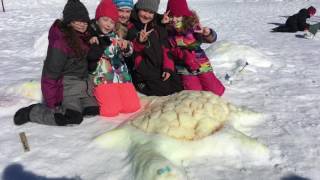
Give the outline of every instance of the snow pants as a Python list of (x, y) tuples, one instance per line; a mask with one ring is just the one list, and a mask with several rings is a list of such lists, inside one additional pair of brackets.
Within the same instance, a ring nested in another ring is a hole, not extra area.
[(140, 101), (136, 91), (132, 83), (114, 83), (110, 84), (101, 84), (96, 87), (95, 86), (94, 94), (99, 104), (100, 108), (100, 115), (103, 116), (108, 117), (112, 117), (116, 116), (121, 113), (132, 113), (140, 109), (141, 105), (140, 106)]
[(93, 96), (92, 92), (93, 84), (88, 80), (82, 80), (75, 77), (64, 77), (63, 82), (63, 99), (60, 106), (58, 106), (54, 109), (49, 108), (44, 104), (37, 104), (33, 105), (30, 111), (29, 117), (31, 122), (35, 122), (40, 124), (53, 125), (81, 124), (84, 115), (97, 115), (99, 111), (99, 108), (95, 98)]
[(189, 90), (206, 91), (210, 91), (219, 96), (222, 96), (225, 90), (225, 88), (218, 78), (217, 79), (213, 72), (208, 72), (204, 73), (196, 75), (181, 75), (183, 85), (185, 90)]
[(133, 76), (134, 84), (136, 88), (139, 92), (148, 96), (164, 96), (171, 95), (171, 94), (179, 92), (183, 90), (183, 86), (181, 82), (181, 77), (176, 74), (171, 74), (170, 78), (169, 79), (165, 81), (160, 77), (157, 79), (143, 80), (139, 78), (137, 78)]

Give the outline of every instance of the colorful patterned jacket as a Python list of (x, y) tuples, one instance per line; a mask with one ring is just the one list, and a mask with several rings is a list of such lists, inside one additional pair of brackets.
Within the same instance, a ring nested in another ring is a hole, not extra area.
[(217, 37), (217, 33), (210, 28), (211, 33), (207, 37), (200, 35), (192, 30), (190, 30), (184, 33), (179, 33), (175, 31), (169, 31), (169, 40), (170, 48), (166, 50), (171, 53), (176, 63), (176, 68), (179, 74), (187, 75), (203, 73), (207, 72), (212, 71), (212, 67), (207, 56), (206, 56), (205, 52), (201, 47), (201, 43), (212, 43), (216, 41)]
[(124, 57), (128, 57), (132, 55), (133, 51), (133, 46), (131, 42), (128, 44), (128, 48), (122, 51), (118, 45), (118, 40), (120, 40), (120, 38), (116, 35), (115, 31), (110, 33), (105, 35), (110, 38), (111, 43), (110, 45), (106, 47), (102, 56), (99, 61), (98, 61), (96, 70), (92, 73), (94, 76), (93, 80), (95, 85), (98, 85), (102, 83), (106, 84), (115, 83), (120, 83), (131, 82), (132, 80), (127, 67), (124, 60)]

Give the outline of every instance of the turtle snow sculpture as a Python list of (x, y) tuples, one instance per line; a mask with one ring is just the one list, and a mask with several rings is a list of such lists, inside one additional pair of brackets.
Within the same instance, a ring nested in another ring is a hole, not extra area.
[(95, 141), (99, 145), (106, 148), (119, 148), (127, 151), (133, 167), (134, 179), (141, 180), (158, 180), (162, 179), (169, 180), (186, 179), (187, 176), (182, 167), (182, 163), (192, 159), (206, 156), (223, 157), (233, 157), (236, 159), (240, 157), (247, 156), (251, 161), (260, 162), (267, 162), (269, 158), (269, 151), (267, 147), (259, 143), (254, 139), (249, 137), (251, 128), (262, 122), (262, 115), (236, 107), (209, 92), (191, 91), (184, 91), (173, 95), (164, 97), (145, 97), (147, 104), (141, 112), (133, 119), (108, 132), (103, 135), (98, 137)]

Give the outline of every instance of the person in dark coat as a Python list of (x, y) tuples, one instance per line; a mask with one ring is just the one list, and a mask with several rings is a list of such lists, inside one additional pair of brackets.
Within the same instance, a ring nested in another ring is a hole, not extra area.
[(44, 62), (41, 81), (41, 86), (44, 102), (44, 104), (35, 104), (21, 109), (17, 111), (14, 117), (14, 124), (21, 125), (30, 122), (34, 122), (42, 124), (62, 126), (72, 124), (80, 124), (83, 120), (83, 116), (90, 115), (95, 115), (99, 114), (99, 108), (95, 99), (92, 94), (90, 84), (88, 80), (88, 64), (86, 58), (89, 47), (87, 43), (89, 39), (87, 32), (88, 23), (90, 20), (88, 12), (85, 6), (78, 0), (68, 0), (63, 11), (63, 20), (56, 20), (49, 30), (49, 42), (47, 56)]
[(316, 9), (312, 6), (311, 6), (307, 9), (301, 9), (298, 13), (293, 15), (288, 18), (285, 24), (285, 25), (280, 26), (273, 29), (273, 32), (292, 32), (303, 31), (308, 30), (310, 25), (306, 22), (307, 19), (315, 15), (316, 11)]
[(167, 39), (168, 37), (167, 32), (163, 24), (158, 20), (162, 18), (157, 13), (160, 1), (161, 0), (140, 0), (136, 3), (131, 15), (130, 22), (128, 26), (128, 30), (127, 39), (133, 42), (134, 48), (134, 65), (132, 73), (133, 82), (137, 90), (142, 93), (149, 96), (166, 96), (183, 90), (183, 87), (180, 78), (176, 73), (174, 63), (172, 59), (164, 58), (163, 53), (163, 48), (169, 45)]

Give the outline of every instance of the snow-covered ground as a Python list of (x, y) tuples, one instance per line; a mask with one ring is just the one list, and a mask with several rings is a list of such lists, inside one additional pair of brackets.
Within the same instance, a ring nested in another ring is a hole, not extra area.
[[(320, 2), (316, 0), (212, 0), (190, 0), (190, 7), (198, 12), (204, 25), (214, 28), (218, 34), (218, 42), (211, 46), (205, 46), (214, 66), (217, 75), (223, 79), (226, 73), (230, 72), (239, 59), (247, 60), (249, 64), (233, 81), (231, 85), (226, 83), (227, 89), (223, 98), (239, 106), (244, 106), (267, 115), (265, 123), (257, 127), (252, 134), (271, 150), (270, 164), (255, 166), (248, 163), (237, 164), (231, 163), (233, 159), (216, 159), (210, 158), (198, 159), (184, 167), (190, 179), (247, 179), (251, 180), (260, 179), (264, 180), (304, 178), (315, 180), (320, 179), (320, 126), (319, 122), (320, 96), (319, 90), (320, 84), (319, 40), (310, 40), (301, 38), (301, 34), (269, 33), (270, 29), (274, 27), (273, 23), (284, 23), (286, 16), (293, 14), (301, 8), (313, 5), (320, 10)], [(25, 98), (29, 95), (21, 96), (24, 83), (33, 80), (39, 80), (46, 47), (46, 34), (53, 20), (61, 15), (65, 0), (17, 0), (5, 2), (7, 13), (0, 12), (0, 119), (0, 166), (1, 178), (5, 180), (20, 179), (98, 179), (123, 180), (131, 178), (130, 166), (125, 152), (117, 152), (98, 148), (90, 145), (93, 139), (111, 129), (128, 116), (116, 117), (113, 122), (101, 117), (88, 118), (81, 126), (67, 127), (52, 127), (29, 123), (23, 126), (19, 127), (13, 125), (13, 114), (19, 108), (38, 101)], [(31, 152), (24, 153), (18, 134), (21, 132), (25, 132), (29, 141)], [(93, 17), (95, 7), (98, 1), (84, 1)], [(320, 17), (313, 17), (310, 22), (320, 22)], [(162, 13), (165, 8), (166, 1), (162, 1), (161, 7)], [(27, 87), (32, 90), (35, 86)]]

